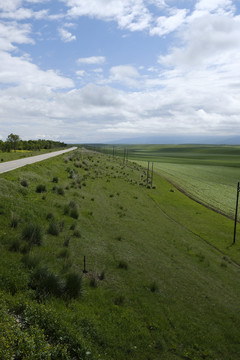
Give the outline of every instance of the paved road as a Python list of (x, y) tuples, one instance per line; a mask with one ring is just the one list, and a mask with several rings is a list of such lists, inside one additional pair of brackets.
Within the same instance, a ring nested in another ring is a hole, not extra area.
[(49, 158), (57, 156), (68, 152), (77, 149), (77, 147), (73, 147), (68, 149), (44, 154), (30, 157), (25, 158), (16, 160), (10, 161), (4, 163), (0, 163), (0, 173), (11, 171), (29, 164), (33, 164), (33, 163), (48, 159)]

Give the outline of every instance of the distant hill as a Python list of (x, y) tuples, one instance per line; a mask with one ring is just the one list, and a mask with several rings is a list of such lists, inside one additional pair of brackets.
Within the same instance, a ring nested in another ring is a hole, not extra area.
[(106, 143), (113, 144), (204, 144), (225, 145), (240, 145), (240, 136), (201, 136), (193, 135), (195, 136), (187, 135), (158, 135), (156, 136), (146, 136), (130, 138), (125, 139), (121, 139), (113, 141)]

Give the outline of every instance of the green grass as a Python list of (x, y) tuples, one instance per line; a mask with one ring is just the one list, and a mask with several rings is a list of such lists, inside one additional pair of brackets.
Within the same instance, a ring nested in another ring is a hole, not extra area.
[[(111, 156), (82, 152), (75, 152), (0, 175), (0, 311), (1, 315), (0, 352), (3, 360), (16, 356), (26, 359), (89, 359), (124, 360), (128, 359), (153, 360), (207, 359), (212, 360), (239, 359), (239, 344), (240, 268), (231, 261), (240, 262), (240, 236), (232, 247), (233, 221), (204, 207), (185, 196), (164, 179), (156, 174), (154, 180), (157, 189), (147, 189), (139, 184), (145, 169), (134, 163), (123, 164), (122, 160)], [(22, 241), (21, 234), (31, 219), (31, 224), (38, 224), (42, 230), (41, 246), (32, 246), (27, 255), (18, 251), (9, 251), (9, 245), (15, 239)], [(53, 214), (55, 223), (65, 222), (62, 231), (55, 235), (47, 233), (52, 218), (47, 214)], [(58, 176), (58, 185), (66, 190), (61, 196), (51, 189), (53, 176)], [(45, 200), (35, 191), (37, 184), (46, 184)], [(35, 284), (39, 274), (46, 273), (47, 283)], [(18, 227), (10, 227), (11, 216), (13, 212), (18, 218)], [(79, 218), (72, 218), (70, 211), (77, 208)], [(86, 274), (82, 273), (84, 256), (86, 256)], [(20, 182), (24, 177), (28, 182), (28, 187), (23, 187)], [(51, 291), (47, 288), (51, 283), (55, 284)], [(82, 236), (73, 236), (76, 229)], [(63, 294), (64, 286), (67, 291)]]

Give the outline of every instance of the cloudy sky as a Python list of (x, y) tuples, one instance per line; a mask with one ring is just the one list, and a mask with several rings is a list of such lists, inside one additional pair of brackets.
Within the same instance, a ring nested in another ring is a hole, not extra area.
[(216, 136), (240, 134), (240, 0), (44, 0), (6, 0), (0, 2), (0, 139), (5, 140), (9, 133), (16, 133), (23, 139), (51, 138), (71, 142), (105, 142), (125, 138), (167, 134)]

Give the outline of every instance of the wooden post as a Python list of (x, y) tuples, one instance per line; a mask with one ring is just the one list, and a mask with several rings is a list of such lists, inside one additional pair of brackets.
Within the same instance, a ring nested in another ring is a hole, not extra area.
[(235, 244), (236, 236), (236, 228), (237, 222), (238, 206), (239, 194), (240, 188), (240, 184), (238, 181), (237, 190), (237, 195), (236, 204), (235, 217), (234, 232), (233, 245)]
[(151, 181), (151, 188), (153, 185), (153, 161), (152, 163), (152, 168)]
[(147, 186), (149, 182), (149, 162), (148, 160), (148, 164), (147, 175)]

